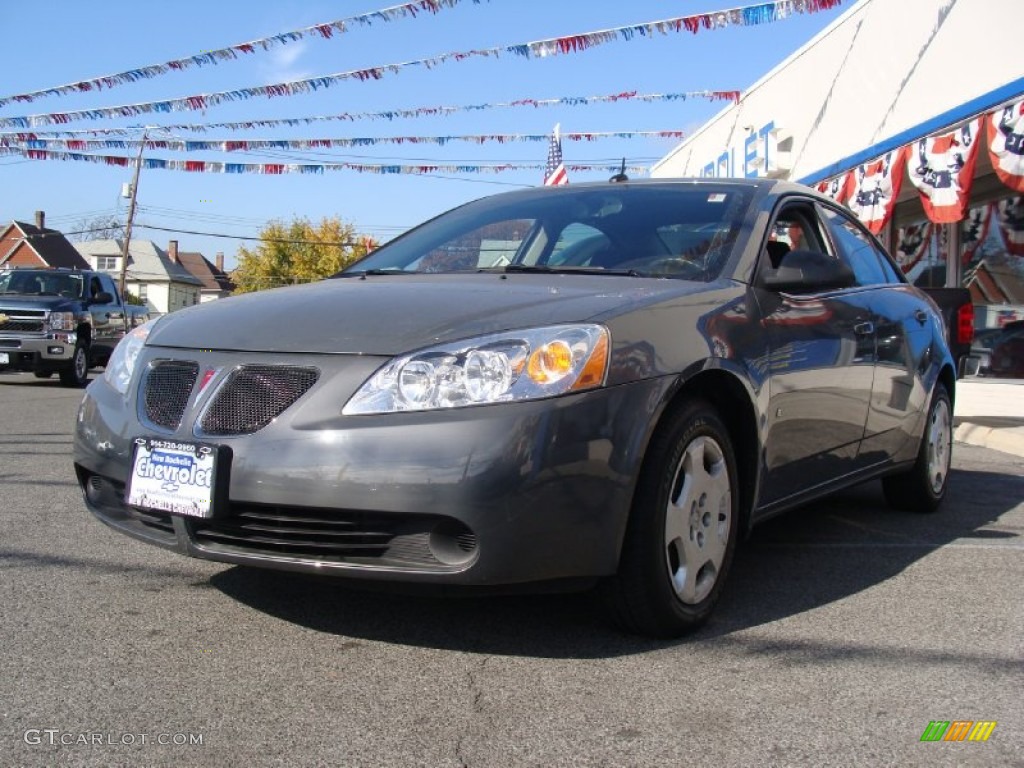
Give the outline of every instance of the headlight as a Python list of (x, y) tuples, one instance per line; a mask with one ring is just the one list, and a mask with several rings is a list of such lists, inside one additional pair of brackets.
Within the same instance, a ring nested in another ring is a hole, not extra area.
[(77, 326), (74, 312), (51, 312), (48, 316), (48, 323), (50, 330), (61, 331), (75, 331)]
[(350, 415), (438, 409), (549, 397), (599, 387), (604, 384), (610, 348), (608, 331), (602, 325), (554, 326), (496, 334), (430, 348), (392, 360), (365, 382), (343, 408), (343, 414)]
[(115, 348), (108, 361), (104, 371), (104, 379), (120, 394), (125, 394), (135, 368), (137, 358), (143, 347), (152, 327), (157, 320), (153, 320), (137, 327), (124, 336)]

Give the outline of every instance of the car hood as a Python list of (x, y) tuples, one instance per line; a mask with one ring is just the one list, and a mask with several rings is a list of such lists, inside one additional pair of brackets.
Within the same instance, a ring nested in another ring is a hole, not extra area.
[(66, 309), (73, 309), (73, 303), (64, 297), (56, 296), (46, 296), (19, 294), (0, 294), (0, 309), (7, 310), (39, 310), (58, 311)]
[(504, 330), (570, 322), (595, 321), (665, 299), (704, 290), (709, 286), (677, 280), (591, 275), (478, 274), (402, 274), (339, 278), (304, 286), (276, 289), (225, 299), (179, 311), (162, 318), (150, 334), (148, 345), (244, 351), (394, 355), (435, 344)]

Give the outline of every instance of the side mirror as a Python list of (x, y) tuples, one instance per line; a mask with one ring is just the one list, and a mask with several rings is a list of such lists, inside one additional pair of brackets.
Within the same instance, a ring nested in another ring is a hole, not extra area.
[(109, 304), (114, 302), (114, 299), (111, 293), (105, 291), (101, 291), (93, 297), (93, 302), (100, 304)]
[(767, 270), (763, 273), (762, 284), (770, 290), (791, 293), (814, 292), (852, 287), (857, 283), (852, 268), (840, 260), (816, 251), (802, 250), (791, 250), (783, 255), (777, 268)]

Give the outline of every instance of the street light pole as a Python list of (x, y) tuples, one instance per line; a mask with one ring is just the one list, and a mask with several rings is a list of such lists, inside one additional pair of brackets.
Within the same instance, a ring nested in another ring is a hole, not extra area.
[(131, 191), (129, 207), (122, 249), (122, 259), (120, 272), (119, 287), (124, 327), (126, 334), (130, 329), (125, 295), (126, 285), (126, 278), (129, 250), (136, 207), (137, 191), (140, 174), (143, 151), (147, 140), (148, 128), (143, 133), (135, 163), (133, 178), (131, 185)]

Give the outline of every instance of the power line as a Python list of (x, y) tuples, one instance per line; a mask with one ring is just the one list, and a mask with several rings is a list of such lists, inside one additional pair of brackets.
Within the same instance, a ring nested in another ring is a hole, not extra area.
[(312, 240), (299, 240), (250, 236), (205, 232), (163, 227), (138, 223), (134, 225), (138, 228), (200, 236), (274, 243), (308, 245), (320, 245), (346, 247), (353, 247), (365, 245), (365, 241), (334, 241)]

